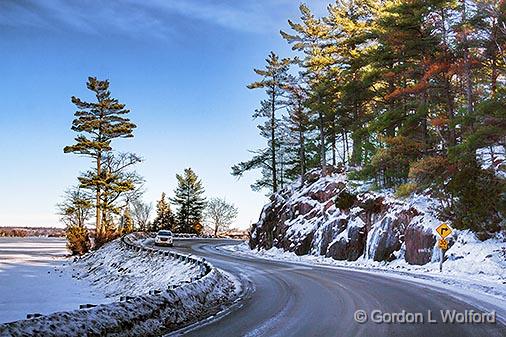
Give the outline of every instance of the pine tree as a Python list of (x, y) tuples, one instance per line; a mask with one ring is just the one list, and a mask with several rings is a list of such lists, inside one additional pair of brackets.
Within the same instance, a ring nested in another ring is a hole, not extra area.
[(109, 154), (112, 150), (111, 141), (118, 138), (128, 138), (133, 137), (133, 129), (137, 126), (124, 116), (129, 113), (124, 104), (119, 103), (117, 99), (111, 97), (109, 89), (109, 81), (98, 80), (94, 77), (88, 77), (87, 88), (94, 93), (97, 101), (93, 103), (84, 101), (74, 96), (71, 99), (78, 109), (74, 114), (75, 118), (72, 124), (72, 130), (78, 133), (75, 144), (64, 148), (64, 153), (73, 153), (90, 157), (93, 161), (95, 165), (95, 171), (86, 177), (88, 183), (81, 187), (88, 188), (94, 191), (95, 195), (95, 223), (97, 236), (103, 235), (105, 227), (102, 224), (103, 203), (102, 198), (102, 192), (106, 188), (108, 183), (104, 175), (102, 162), (105, 155)]
[[(506, 207), (504, 188), (504, 162), (496, 154), (505, 150), (506, 48), (506, 2), (495, 0), (440, 0), (434, 1), (412, 0), (339, 0), (329, 6), (327, 16), (317, 18), (306, 5), (300, 5), (300, 22), (288, 20), (292, 33), (280, 33), (302, 57), (297, 62), (302, 75), (285, 87), (286, 109), (276, 118), (275, 157), (269, 147), (259, 150), (251, 161), (244, 163), (240, 170), (262, 167), (265, 174), (259, 184), (272, 184), (272, 176), (276, 175), (279, 187), (285, 179), (294, 180), (308, 170), (319, 166), (322, 173), (326, 175), (327, 153), (332, 150), (332, 164), (336, 164), (338, 154), (344, 163), (363, 165), (362, 170), (349, 172), (357, 178), (375, 178), (377, 183), (398, 188), (398, 192), (428, 189), (441, 203), (441, 217), (447, 218), (460, 228), (472, 228), (485, 238), (501, 229)], [(272, 165), (264, 165), (274, 158), (279, 169), (272, 171)], [(490, 165), (484, 165), (483, 152), (488, 152)], [(336, 150), (341, 141), (342, 151)]]
[[(374, 95), (372, 88), (374, 83), (369, 63), (369, 56), (376, 48), (372, 33), (372, 25), (377, 13), (376, 2), (367, 0), (344, 0), (328, 7), (329, 14), (324, 20), (329, 28), (329, 38), (334, 46), (332, 55), (335, 60), (330, 72), (326, 74), (326, 85), (330, 91), (329, 109), (329, 117), (332, 121), (329, 127), (333, 158), (333, 164), (336, 164), (336, 136), (342, 134), (341, 141), (343, 145), (343, 153), (347, 152), (348, 140), (347, 132), (351, 133), (352, 147), (350, 162), (354, 165), (362, 165), (370, 155), (369, 136), (365, 128), (369, 119), (371, 106), (369, 103)], [(347, 161), (346, 155), (343, 155), (345, 161)]]
[(175, 219), (169, 203), (166, 200), (166, 194), (163, 192), (160, 199), (156, 205), (156, 213), (157, 213), (156, 217), (153, 221), (152, 226), (152, 231), (156, 231), (164, 229), (169, 230), (174, 230), (175, 224)]
[(202, 230), (202, 226), (203, 212), (206, 206), (206, 200), (203, 195), (205, 191), (201, 181), (191, 168), (187, 168), (182, 175), (177, 174), (178, 187), (174, 192), (175, 196), (169, 200), (178, 207), (176, 215), (177, 225), (175, 231), (183, 233), (193, 233), (200, 234)]
[(327, 92), (325, 87), (322, 83), (323, 78), (335, 61), (332, 56), (336, 47), (329, 42), (329, 28), (322, 19), (316, 18), (309, 8), (302, 3), (299, 8), (301, 13), (301, 23), (296, 23), (290, 20), (287, 21), (295, 34), (290, 34), (283, 31), (280, 32), (283, 38), (289, 43), (293, 45), (292, 49), (303, 53), (304, 57), (300, 63), (304, 70), (303, 74), (310, 89), (308, 100), (312, 112), (317, 118), (317, 122), (319, 133), (319, 145), (320, 165), (322, 170), (322, 174), (326, 174), (326, 167), (327, 163), (326, 156), (326, 132), (328, 124), (328, 118), (324, 103)]
[[(448, 54), (442, 51), (437, 55), (441, 55), (441, 59), (431, 59), (432, 55), (436, 54), (438, 46), (445, 47), (440, 43), (446, 33), (436, 34), (436, 28), (426, 22), (427, 16), (430, 11), (430, 2), (421, 1), (388, 1), (378, 16), (374, 32), (378, 39), (379, 45), (373, 55), (379, 83), (381, 89), (383, 109), (375, 122), (378, 129), (384, 135), (389, 137), (402, 136), (414, 138), (427, 143), (427, 101), (429, 80), (436, 75), (441, 74), (447, 65), (443, 57), (448, 59)], [(447, 102), (452, 97), (446, 97)]]
[(304, 183), (304, 179), (307, 169), (307, 135), (309, 127), (309, 120), (305, 106), (306, 94), (304, 88), (298, 83), (297, 79), (293, 78), (287, 85), (286, 90), (288, 94), (287, 99), (287, 109), (288, 113), (284, 119), (289, 135), (289, 144), (287, 148), (288, 154), (292, 156), (287, 163), (290, 167), (286, 169), (287, 178), (294, 179), (299, 176), (302, 186)]
[[(445, 43), (447, 33), (444, 28), (448, 23), (446, 22), (447, 4), (443, 1), (436, 3), (421, 1), (389, 1), (376, 13), (375, 24), (372, 32), (378, 44), (371, 53), (377, 100), (371, 127), (379, 133), (377, 139), (384, 148), (380, 148), (372, 158), (372, 166), (377, 178), (389, 186), (404, 182), (408, 177), (409, 165), (420, 157), (420, 152), (426, 151), (435, 141), (427, 121), (433, 110), (442, 116), (441, 125), (445, 124), (444, 138), (446, 142), (453, 137), (447, 122), (452, 119), (454, 114), (452, 90), (447, 74), (451, 54)], [(417, 150), (410, 153), (409, 147)], [(430, 21), (427, 15), (431, 15)]]
[(467, 24), (472, 26), (475, 37), (472, 42), (471, 46), (474, 45), (474, 49), (483, 50), (482, 54), (474, 57), (471, 61), (471, 67), (476, 68), (477, 63), (481, 66), (480, 73), (481, 80), (480, 87), (476, 89), (487, 93), (489, 97), (497, 94), (498, 90), (501, 86), (500, 78), (505, 76), (506, 70), (506, 1), (497, 1), (499, 0), (485, 1), (475, 1), (475, 14), (468, 18)]
[(261, 136), (267, 139), (267, 148), (255, 151), (256, 155), (248, 161), (237, 164), (232, 167), (232, 175), (240, 177), (247, 171), (254, 169), (261, 168), (263, 177), (257, 181), (253, 187), (256, 191), (263, 188), (269, 188), (272, 193), (276, 193), (282, 180), (283, 171), (280, 167), (279, 157), (282, 146), (280, 136), (282, 132), (279, 127), (279, 111), (285, 107), (285, 88), (286, 84), (289, 79), (288, 70), (292, 61), (286, 58), (281, 59), (272, 51), (266, 60), (267, 66), (263, 69), (254, 69), (255, 73), (261, 76), (262, 80), (251, 83), (247, 88), (251, 89), (264, 88), (268, 98), (261, 102), (261, 107), (254, 112), (253, 119), (262, 118), (266, 119), (264, 124), (258, 125)]

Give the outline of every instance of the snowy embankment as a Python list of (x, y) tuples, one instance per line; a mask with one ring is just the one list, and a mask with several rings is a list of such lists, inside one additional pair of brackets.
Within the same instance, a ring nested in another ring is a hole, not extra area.
[(494, 296), (499, 299), (506, 300), (506, 238), (500, 233), (485, 241), (479, 241), (471, 231), (454, 230), (449, 239), (449, 248), (446, 252), (443, 273), (439, 272), (440, 251), (437, 245), (436, 227), (443, 222), (438, 217), (437, 209), (439, 205), (436, 200), (427, 195), (414, 194), (406, 198), (397, 198), (392, 191), (370, 191), (367, 184), (349, 180), (344, 172), (335, 171), (329, 176), (322, 177), (318, 171), (312, 171), (307, 176), (303, 187), (297, 182), (271, 197), (271, 202), (264, 206), (258, 223), (253, 225), (249, 246), (231, 247), (227, 249), (240, 253), (280, 260), (330, 265), (400, 275), (410, 275), (418, 279), (431, 279), (445, 285), (450, 285), (464, 289), (471, 289)]
[(137, 242), (143, 238), (136, 235), (129, 235), (121, 240), (117, 240), (97, 251), (83, 258), (73, 266), (76, 277), (86, 279), (110, 296), (121, 296), (120, 301), (84, 309), (57, 313), (28, 320), (24, 320), (0, 325), (0, 336), (73, 336), (82, 335), (95, 336), (103, 335), (126, 336), (140, 335), (147, 336), (158, 335), (171, 331), (218, 312), (235, 298), (239, 290), (231, 279), (204, 260), (172, 252), (160, 251), (142, 246)]
[(92, 287), (103, 293), (108, 297), (117, 297), (117, 301), (122, 296), (139, 296), (151, 290), (162, 289), (172, 286), (176, 286), (200, 277), (205, 266), (200, 263), (196, 268), (195, 265), (170, 256), (161, 255), (154, 251), (134, 250), (117, 240), (108, 244), (92, 254), (89, 254), (69, 265), (72, 269), (74, 277), (85, 280), (91, 283)]

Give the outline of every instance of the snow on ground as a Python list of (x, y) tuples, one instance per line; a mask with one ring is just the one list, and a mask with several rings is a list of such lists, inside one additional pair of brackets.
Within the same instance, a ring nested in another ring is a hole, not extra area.
[(65, 247), (65, 240), (60, 238), (6, 238), (0, 237), (0, 323), (24, 319), (28, 313), (35, 313), (48, 314), (58, 311), (78, 309), (80, 304), (89, 303), (103, 303), (108, 301), (100, 291), (91, 289), (88, 283), (74, 279), (65, 269), (64, 264), (65, 258), (68, 253)]
[(137, 296), (145, 294), (150, 290), (161, 289), (166, 289), (169, 285), (174, 286), (200, 275), (200, 270), (191, 264), (157, 254), (150, 254), (144, 251), (135, 251), (120, 245), (119, 239), (111, 242), (92, 254), (87, 255), (70, 265), (76, 278), (87, 280), (91, 283), (92, 287), (105, 293), (107, 297), (122, 296)]
[(342, 267), (410, 277), (415, 279), (419, 279), (435, 281), (441, 285), (448, 285), (463, 289), (471, 290), (491, 296), (502, 301), (506, 300), (506, 243), (502, 237), (498, 236), (483, 242), (478, 241), (473, 234), (468, 231), (457, 231), (457, 241), (446, 253), (447, 259), (443, 265), (443, 272), (439, 273), (439, 262), (435, 261), (424, 265), (410, 265), (402, 259), (397, 259), (391, 262), (379, 262), (362, 257), (355, 261), (340, 261), (322, 256), (312, 255), (297, 256), (296, 254), (277, 248), (272, 248), (268, 250), (250, 250), (249, 246), (245, 243), (239, 245), (225, 246), (221, 248), (232, 253), (282, 261), (329, 266)]
[[(87, 255), (73, 263), (68, 262), (67, 270), (72, 268), (75, 276), (91, 282), (93, 288), (100, 289), (110, 297), (118, 295), (131, 295), (122, 299), (117, 298), (111, 303), (103, 304), (90, 308), (56, 313), (28, 320), (20, 320), (12, 323), (0, 324), (0, 336), (29, 336), (34, 334), (40, 336), (130, 336), (159, 335), (199, 320), (206, 316), (215, 314), (231, 303), (238, 296), (240, 289), (229, 276), (212, 267), (209, 263), (187, 258), (186, 264), (177, 259), (145, 247), (141, 249), (139, 244), (127, 245), (115, 240), (96, 251)], [(207, 274), (201, 275), (202, 267), (206, 267)], [(156, 292), (148, 292), (151, 290), (161, 290)]]

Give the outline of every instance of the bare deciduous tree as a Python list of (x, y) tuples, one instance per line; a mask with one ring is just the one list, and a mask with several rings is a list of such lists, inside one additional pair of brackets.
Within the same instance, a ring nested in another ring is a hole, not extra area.
[(57, 204), (58, 212), (61, 222), (68, 227), (73, 226), (84, 227), (87, 220), (89, 220), (93, 213), (93, 198), (91, 194), (77, 187), (71, 187), (65, 191), (62, 203)]
[(135, 227), (142, 231), (147, 231), (149, 227), (149, 220), (154, 206), (150, 203), (145, 203), (138, 199), (137, 199), (132, 202), (132, 215), (134, 219)]
[(205, 215), (206, 219), (214, 230), (214, 236), (217, 237), (219, 231), (222, 231), (228, 229), (233, 220), (237, 217), (238, 209), (232, 204), (228, 202), (225, 199), (216, 197), (209, 200), (205, 211)]

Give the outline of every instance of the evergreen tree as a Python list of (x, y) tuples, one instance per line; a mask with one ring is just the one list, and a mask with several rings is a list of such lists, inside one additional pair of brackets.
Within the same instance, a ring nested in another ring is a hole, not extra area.
[(317, 18), (306, 5), (301, 4), (299, 8), (302, 15), (300, 23), (296, 23), (290, 20), (287, 21), (294, 33), (293, 35), (283, 31), (280, 32), (282, 36), (288, 43), (292, 44), (292, 49), (298, 51), (302, 52), (304, 56), (300, 64), (304, 69), (303, 74), (310, 89), (307, 102), (310, 108), (311, 113), (316, 116), (316, 123), (319, 133), (319, 150), (320, 164), (323, 174), (326, 174), (326, 167), (327, 163), (326, 156), (326, 131), (329, 123), (328, 112), (325, 104), (326, 96), (328, 92), (322, 82), (323, 78), (329, 70), (331, 65), (336, 61), (331, 56), (336, 47), (329, 42), (329, 28), (322, 19)]
[[(446, 65), (442, 60), (429, 58), (437, 52), (437, 47), (445, 48), (434, 27), (439, 20), (435, 14), (432, 21), (426, 21), (430, 8), (430, 2), (422, 1), (388, 1), (378, 15), (374, 32), (377, 37), (379, 44), (372, 56), (375, 61), (374, 65), (377, 73), (381, 97), (381, 106), (374, 126), (385, 136), (391, 137), (402, 136), (416, 139), (420, 141), (427, 142), (428, 85), (431, 78), (441, 73)], [(431, 26), (426, 22), (434, 22)], [(445, 35), (444, 31), (439, 36)]]
[(175, 219), (169, 203), (166, 200), (166, 196), (164, 192), (163, 192), (160, 199), (156, 205), (156, 213), (157, 213), (156, 217), (153, 221), (152, 226), (152, 231), (156, 231), (164, 229), (169, 230), (174, 230), (175, 224)]
[[(374, 96), (372, 89), (374, 82), (374, 76), (370, 67), (369, 56), (376, 48), (372, 32), (373, 22), (377, 14), (376, 2), (368, 0), (344, 0), (328, 7), (329, 14), (324, 20), (329, 28), (329, 37), (334, 49), (330, 51), (335, 61), (325, 78), (328, 89), (332, 98), (329, 102), (329, 117), (331, 121), (329, 128), (333, 157), (333, 164), (336, 165), (336, 136), (342, 134), (341, 141), (343, 148), (343, 154), (347, 152), (348, 142), (348, 133), (351, 133), (352, 149), (350, 156), (350, 162), (354, 165), (362, 165), (370, 155), (369, 135), (366, 128), (371, 112), (371, 100)], [(348, 161), (347, 155), (343, 155), (344, 161)]]
[(289, 157), (287, 162), (288, 166), (286, 170), (286, 177), (292, 180), (300, 176), (302, 186), (304, 183), (304, 176), (307, 170), (307, 136), (310, 126), (306, 108), (304, 104), (306, 99), (306, 93), (304, 89), (297, 81), (297, 79), (293, 78), (286, 86), (287, 96), (287, 110), (288, 114), (283, 118), (288, 132), (288, 143), (287, 150)]
[[(343, 163), (362, 166), (360, 171), (352, 171), (357, 178), (375, 178), (380, 185), (396, 187), (401, 194), (418, 189), (430, 192), (441, 201), (441, 217), (450, 220), (459, 228), (472, 228), (485, 238), (500, 230), (506, 210), (504, 174), (505, 165), (498, 153), (504, 153), (506, 134), (505, 118), (506, 94), (506, 2), (493, 0), (387, 0), (380, 3), (372, 0), (339, 0), (329, 6), (327, 15), (317, 18), (306, 5), (300, 5), (301, 17), (299, 22), (288, 21), (292, 32), (281, 34), (302, 57), (297, 62), (302, 74), (296, 80), (289, 76), (284, 91), (286, 108), (278, 113), (276, 119), (274, 156), (270, 148), (259, 150), (251, 161), (236, 169), (262, 167), (265, 173), (260, 184), (271, 184), (274, 175), (279, 188), (284, 179), (294, 180), (308, 170), (319, 166), (323, 174), (327, 174), (327, 152), (332, 151), (332, 164), (336, 166), (339, 155)], [(272, 172), (270, 162), (274, 157), (278, 168)]]
[(461, 0), (461, 21), (457, 24), (456, 29), (461, 37), (465, 31), (466, 41), (460, 40), (461, 44), (467, 45), (468, 61), (469, 66), (465, 68), (471, 70), (471, 80), (474, 80), (474, 89), (469, 92), (473, 95), (472, 100), (476, 103), (480, 101), (475, 98), (483, 96), (482, 92), (491, 97), (495, 96), (500, 88), (504, 85), (504, 80), (501, 81), (501, 77), (504, 78), (506, 71), (506, 1), (489, 0), (482, 0), (480, 1), (466, 1), (466, 7)]
[(252, 118), (265, 118), (264, 124), (258, 125), (261, 136), (267, 139), (268, 148), (255, 151), (255, 156), (248, 161), (237, 164), (232, 167), (232, 175), (240, 177), (246, 171), (254, 169), (261, 168), (263, 177), (255, 182), (254, 189), (258, 190), (264, 188), (269, 188), (273, 193), (277, 193), (279, 185), (282, 181), (283, 171), (280, 167), (279, 157), (282, 146), (280, 133), (283, 134), (279, 127), (279, 111), (285, 107), (285, 90), (286, 84), (289, 78), (288, 72), (291, 61), (290, 59), (281, 59), (272, 51), (266, 60), (267, 66), (263, 69), (254, 69), (255, 73), (261, 76), (262, 80), (251, 83), (247, 88), (251, 89), (264, 88), (268, 98), (261, 102), (261, 107), (255, 111)]
[(86, 102), (74, 96), (71, 99), (78, 109), (74, 114), (75, 118), (72, 124), (72, 130), (78, 133), (75, 139), (75, 144), (64, 148), (64, 153), (73, 153), (90, 157), (93, 161), (96, 169), (85, 177), (86, 183), (81, 186), (92, 190), (95, 194), (95, 218), (96, 233), (98, 237), (104, 234), (105, 229), (102, 223), (103, 217), (104, 204), (102, 198), (103, 191), (108, 187), (108, 181), (103, 170), (103, 162), (104, 156), (108, 155), (112, 150), (111, 141), (118, 138), (126, 138), (133, 137), (133, 129), (137, 126), (124, 116), (130, 112), (125, 106), (116, 99), (111, 97), (109, 89), (109, 81), (98, 80), (94, 77), (88, 77), (87, 88), (95, 94), (97, 102)]
[(191, 168), (187, 168), (182, 175), (177, 174), (178, 187), (174, 192), (175, 196), (169, 200), (178, 207), (176, 215), (177, 224), (176, 231), (182, 233), (192, 233), (201, 234), (202, 226), (203, 212), (206, 206), (206, 200), (203, 195), (205, 191), (201, 181)]

